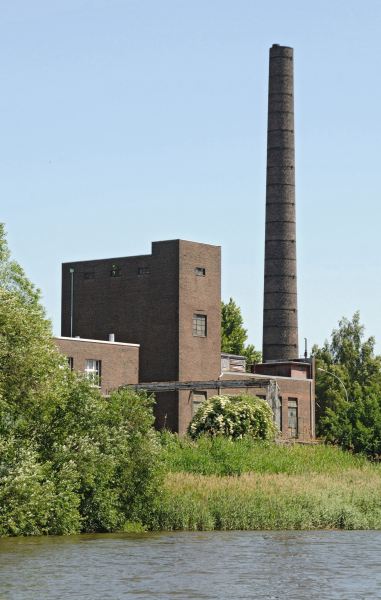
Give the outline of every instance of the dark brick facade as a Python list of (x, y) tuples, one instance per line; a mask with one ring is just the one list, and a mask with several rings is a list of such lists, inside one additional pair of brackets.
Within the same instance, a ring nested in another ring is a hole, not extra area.
[[(114, 334), (117, 341), (140, 344), (139, 382), (174, 381), (193, 379), (216, 379), (220, 373), (220, 304), (221, 258), (220, 247), (179, 240), (152, 243), (152, 254), (148, 255), (66, 263), (62, 267), (62, 335), (102, 340), (107, 340), (110, 333)], [(156, 406), (157, 426), (166, 425), (176, 430), (189, 417), (181, 397), (163, 393)], [(194, 314), (206, 319), (206, 336), (195, 336), (193, 330)]]

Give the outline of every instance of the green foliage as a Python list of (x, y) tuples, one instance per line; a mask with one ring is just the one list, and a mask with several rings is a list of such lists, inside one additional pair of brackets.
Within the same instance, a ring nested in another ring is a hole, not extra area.
[(225, 396), (214, 396), (201, 404), (197, 412), (189, 425), (188, 432), (192, 438), (196, 438), (203, 434), (207, 434), (212, 436), (223, 435), (233, 439), (239, 439), (246, 435), (250, 436), (257, 439), (274, 439), (276, 432), (276, 427), (273, 422), (273, 416), (272, 411), (267, 402), (254, 396), (247, 395)]
[(339, 328), (333, 331), (330, 344), (327, 340), (322, 348), (314, 347), (312, 352), (315, 356), (318, 370), (316, 387), (318, 418), (318, 434), (328, 442), (338, 444), (347, 449), (365, 453), (371, 456), (381, 455), (381, 357), (374, 354), (375, 341), (373, 337), (364, 338), (364, 327), (360, 322), (360, 316), (357, 311), (350, 321), (344, 318), (339, 323)]
[(247, 366), (257, 363), (261, 361), (261, 353), (255, 350), (254, 346), (250, 344), (246, 346), (245, 343), (247, 339), (247, 331), (243, 325), (243, 318), (240, 309), (231, 297), (228, 303), (221, 302), (221, 351), (227, 353), (245, 356), (247, 361)]
[[(367, 469), (371, 466), (365, 457), (344, 451), (337, 447), (328, 445), (304, 445), (298, 444), (282, 445), (267, 441), (258, 441), (248, 436), (234, 441), (224, 436), (211, 437), (205, 434), (194, 440), (186, 436), (182, 437), (168, 432), (162, 432), (160, 436), (163, 457), (166, 470), (172, 472), (184, 472), (203, 475), (216, 475), (220, 476), (239, 475), (246, 473), (302, 475), (303, 474), (333, 474), (355, 469)], [(381, 474), (381, 468), (377, 471)]]
[(161, 477), (159, 446), (153, 428), (152, 400), (144, 394), (136, 394), (127, 390), (117, 391), (106, 399), (86, 380), (70, 372), (63, 357), (58, 353), (52, 339), (50, 324), (41, 306), (39, 293), (28, 280), (19, 265), (11, 260), (2, 227), (0, 234), (0, 535), (58, 534), (85, 531), (105, 531), (128, 530), (132, 523), (144, 523), (157, 498)]

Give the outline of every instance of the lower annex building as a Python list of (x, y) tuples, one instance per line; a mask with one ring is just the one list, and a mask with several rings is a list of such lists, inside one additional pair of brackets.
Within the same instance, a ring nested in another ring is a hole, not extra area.
[(62, 265), (62, 337), (56, 338), (57, 347), (66, 355), (73, 369), (84, 372), (98, 384), (104, 394), (123, 385), (132, 385), (153, 392), (156, 398), (155, 414), (157, 427), (184, 433), (200, 401), (218, 393), (250, 393), (267, 399), (273, 409), (275, 419), (284, 436), (306, 440), (314, 438), (314, 377), (312, 361), (304, 359), (266, 362), (253, 367), (253, 373), (245, 373), (244, 358), (221, 354), (221, 254), (220, 247), (181, 240), (153, 242), (151, 254), (147, 255), (67, 263)]

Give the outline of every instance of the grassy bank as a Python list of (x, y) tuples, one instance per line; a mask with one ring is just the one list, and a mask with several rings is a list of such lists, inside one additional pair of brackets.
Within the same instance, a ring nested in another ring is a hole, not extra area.
[(353, 529), (381, 529), (381, 469), (362, 458), (332, 447), (322, 446), (282, 446), (255, 443), (249, 440), (243, 440), (233, 443), (223, 439), (212, 440), (202, 439), (197, 444), (186, 439), (180, 440), (169, 436), (162, 441), (167, 471), (163, 496), (152, 524), (153, 528), (172, 530), (231, 530), (235, 529), (250, 530), (334, 528)]
[(371, 465), (365, 457), (345, 452), (334, 446), (292, 444), (287, 446), (264, 442), (254, 441), (250, 438), (246, 438), (232, 442), (223, 436), (215, 438), (203, 437), (195, 442), (186, 437), (180, 438), (172, 434), (164, 433), (161, 438), (162, 446), (162, 453), (167, 471), (172, 472), (184, 472), (205, 475), (239, 475), (252, 472), (267, 474), (274, 474), (283, 473), (291, 475), (306, 474), (332, 474), (355, 469), (364, 469), (373, 473), (381, 470)]

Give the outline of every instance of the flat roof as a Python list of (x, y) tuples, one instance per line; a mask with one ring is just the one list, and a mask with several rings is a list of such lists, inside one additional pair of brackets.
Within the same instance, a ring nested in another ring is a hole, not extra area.
[(151, 253), (147, 254), (130, 255), (126, 256), (112, 257), (90, 259), (67, 261), (60, 264), (64, 265), (101, 262), (108, 261), (114, 261), (137, 258), (148, 258), (152, 257), (153, 244), (171, 243), (176, 242), (183, 242), (187, 243), (200, 245), (217, 248), (221, 248), (221, 246), (210, 244), (203, 242), (198, 242), (189, 240), (185, 240), (180, 238), (174, 238), (176, 239), (165, 240), (151, 241)]
[(53, 339), (64, 340), (79, 342), (85, 342), (96, 343), (113, 345), (117, 345), (135, 347), (140, 347), (140, 344), (130, 343), (119, 342), (115, 341), (101, 340), (91, 339), (76, 337), (54, 336)]

